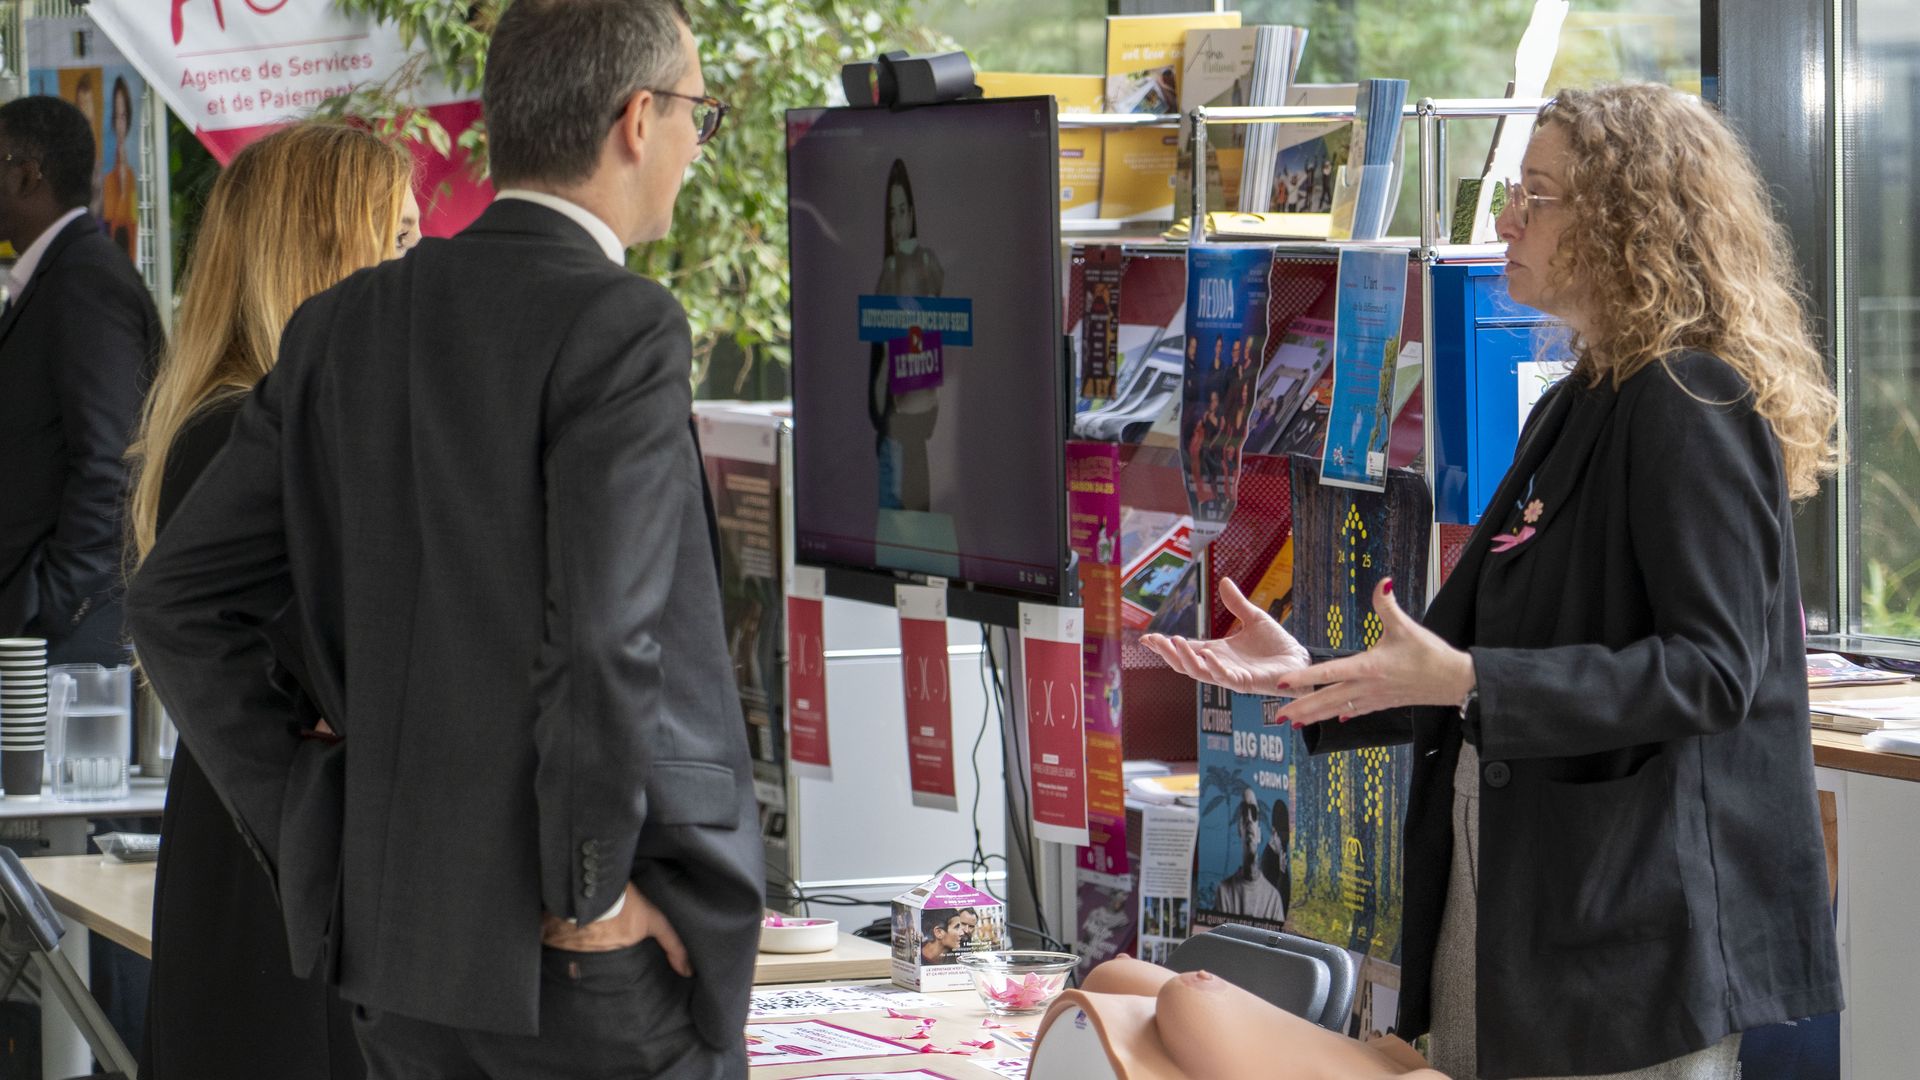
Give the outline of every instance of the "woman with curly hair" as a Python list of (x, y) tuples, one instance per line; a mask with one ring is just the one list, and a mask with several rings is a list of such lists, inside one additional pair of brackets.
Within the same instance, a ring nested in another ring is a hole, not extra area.
[(1187, 674), (1248, 692), (1293, 695), (1283, 711), (1315, 752), (1412, 741), (1415, 763), (1407, 815), (1400, 1035), (1431, 1033), (1434, 1064), (1452, 1077), (1624, 1076), (1732, 1080), (1741, 1030), (1840, 1009), (1842, 998), (1811, 752), (1792, 508), (1833, 467), (1836, 404), (1793, 283), (1788, 245), (1748, 154), (1722, 120), (1698, 99), (1663, 87), (1633, 85), (1564, 93), (1544, 110), (1501, 219), (1511, 294), (1566, 324), (1575, 368), (1535, 406), (1511, 466), (1455, 569), (1419, 622), (1402, 610), (1383, 580), (1372, 598), (1386, 633), (1369, 653), (1315, 657), (1223, 580), (1219, 589), (1241, 622), (1228, 638), (1202, 642), (1154, 637), (1147, 642)]

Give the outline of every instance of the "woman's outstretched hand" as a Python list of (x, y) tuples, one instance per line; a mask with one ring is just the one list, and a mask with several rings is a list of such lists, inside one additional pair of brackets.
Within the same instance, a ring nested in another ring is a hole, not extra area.
[(1276, 694), (1283, 678), (1308, 670), (1312, 660), (1306, 649), (1269, 615), (1246, 598), (1229, 578), (1221, 577), (1218, 586), (1221, 598), (1239, 623), (1225, 638), (1197, 641), (1182, 637), (1148, 633), (1141, 642), (1167, 661), (1173, 669), (1195, 679), (1254, 694)]
[(1277, 693), (1296, 697), (1285, 707), (1283, 719), (1297, 726), (1413, 705), (1460, 705), (1476, 684), (1471, 654), (1454, 648), (1405, 612), (1392, 598), (1392, 579), (1383, 579), (1374, 591), (1373, 606), (1384, 630), (1371, 650), (1319, 664), (1281, 676)]

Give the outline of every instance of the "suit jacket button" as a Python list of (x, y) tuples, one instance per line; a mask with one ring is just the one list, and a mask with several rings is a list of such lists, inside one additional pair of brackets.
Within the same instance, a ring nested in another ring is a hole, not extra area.
[(597, 884), (598, 878), (597, 870), (589, 866), (585, 871), (583, 877), (585, 883), (590, 890)]
[(582, 854), (590, 857), (598, 854), (599, 845), (597, 841), (593, 840), (587, 840), (582, 843), (581, 848)]
[(1485, 781), (1488, 786), (1497, 789), (1506, 787), (1511, 779), (1511, 771), (1509, 765), (1504, 762), (1496, 761), (1486, 765), (1483, 771)]

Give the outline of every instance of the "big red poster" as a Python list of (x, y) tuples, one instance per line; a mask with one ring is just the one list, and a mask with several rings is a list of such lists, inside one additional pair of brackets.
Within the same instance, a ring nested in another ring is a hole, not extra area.
[(946, 597), (945, 588), (901, 585), (896, 587), (896, 603), (900, 618), (901, 655), (909, 761), (909, 778), (915, 806), (957, 811), (955, 760), (952, 732), (950, 673), (947, 648)]
[(1083, 721), (1082, 645), (1085, 613), (1080, 609), (1021, 603), (1020, 620), (1032, 814), (1037, 838), (1081, 847), (1089, 842), (1087, 796), (1086, 733)]
[(817, 770), (829, 776), (831, 763), (828, 730), (823, 625), (824, 569), (795, 566), (791, 572), (787, 601), (788, 673), (788, 725), (790, 741), (790, 759), (796, 771)]

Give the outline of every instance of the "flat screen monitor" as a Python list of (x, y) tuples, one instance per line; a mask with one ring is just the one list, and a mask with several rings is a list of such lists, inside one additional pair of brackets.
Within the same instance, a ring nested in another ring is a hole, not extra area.
[(1014, 603), (993, 605), (1004, 617), (961, 613), (972, 605), (961, 594), (1067, 603), (1073, 594), (1066, 535), (1063, 451), (1070, 405), (1061, 327), (1056, 129), (1051, 97), (951, 103), (910, 109), (807, 109), (787, 114), (792, 314), (796, 559), (829, 568), (829, 590), (890, 603), (890, 581), (917, 574), (947, 578), (954, 615), (1010, 622)]

